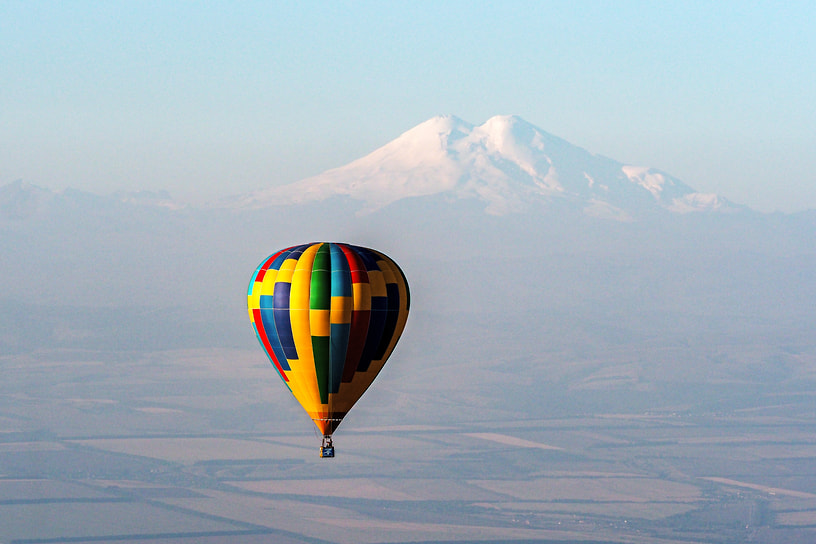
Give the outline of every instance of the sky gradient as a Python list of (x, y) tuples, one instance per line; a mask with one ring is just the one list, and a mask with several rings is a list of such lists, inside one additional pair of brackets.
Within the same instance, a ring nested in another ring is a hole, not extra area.
[(702, 192), (714, 192), (762, 211), (816, 209), (816, 38), (816, 9), (809, 3), (510, 2), (500, 6), (469, 2), (242, 3), (86, 2), (59, 3), (0, 1), (0, 184), (21, 180), (55, 189), (71, 187), (103, 193), (119, 190), (166, 189), (180, 199), (196, 202), (298, 180), (359, 158), (434, 115), (453, 114), (477, 125), (496, 114), (516, 114), (539, 127), (591, 151), (623, 162), (660, 168)]

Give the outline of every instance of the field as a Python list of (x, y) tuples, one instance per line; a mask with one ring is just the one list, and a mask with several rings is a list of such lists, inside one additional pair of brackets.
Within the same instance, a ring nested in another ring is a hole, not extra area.
[[(525, 412), (525, 406), (483, 406), (480, 411), (452, 409), (433, 417), (405, 410), (407, 386), (398, 372), (384, 378), (383, 392), (365, 397), (336, 435), (337, 458), (320, 460), (311, 424), (256, 351), (194, 350), (136, 353), (55, 350), (3, 357), (0, 405), (0, 543), (115, 542), (185, 543), (190, 542), (284, 543), (575, 542), (657, 543), (816, 542), (816, 420), (809, 391), (780, 389), (750, 409), (717, 401), (710, 410), (693, 411), (674, 402), (646, 411)], [(641, 372), (612, 367), (603, 373), (593, 372), (574, 382), (593, 391), (600, 381), (643, 381)], [(588, 366), (553, 368), (554, 381)], [(387, 390), (395, 393), (396, 402), (388, 402)]]

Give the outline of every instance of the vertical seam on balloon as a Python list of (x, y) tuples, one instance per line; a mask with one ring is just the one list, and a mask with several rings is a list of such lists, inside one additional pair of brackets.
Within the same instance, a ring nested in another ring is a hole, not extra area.
[(381, 253), (374, 251), (380, 258), (384, 266), (388, 268), (389, 273), (394, 281), (392, 285), (396, 285), (398, 292), (398, 303), (395, 312), (395, 321), (387, 344), (377, 360), (380, 361), (386, 361), (391, 355), (405, 329), (405, 325), (408, 319), (408, 282), (405, 281), (405, 276), (394, 261)]
[[(309, 313), (311, 293), (311, 273), (315, 255), (322, 244), (318, 243), (312, 243), (306, 245), (299, 256), (293, 272), (292, 281), (292, 294), (289, 307), (293, 331), (293, 337), (295, 344), (298, 348), (298, 358), (301, 371), (307, 373), (304, 377), (307, 381), (305, 390), (310, 395), (313, 411), (321, 412), (323, 404), (320, 398), (317, 380), (311, 334), (311, 326), (309, 318)], [(305, 317), (294, 312), (307, 312)], [(294, 302), (297, 306), (292, 308)]]
[[(301, 244), (289, 248), (276, 258), (272, 265), (277, 265), (278, 273), (274, 282), (273, 288), (277, 290), (278, 283), (290, 285), (286, 301), (280, 301), (273, 299), (274, 306), (273, 311), (275, 334), (278, 343), (281, 347), (287, 366), (291, 371), (295, 370), (290, 361), (297, 360), (297, 350), (292, 337), (292, 341), (296, 357), (291, 360), (281, 340), (281, 332), (286, 332), (287, 337), (292, 336), (290, 313), (289, 294), (291, 294), (291, 281), (297, 259), (291, 270), (283, 265), (294, 255), (300, 257), (306, 245)], [(293, 380), (291, 380), (293, 392), (298, 400), (306, 394), (302, 385), (297, 378), (297, 370)], [(289, 324), (285, 331), (281, 331), (279, 327)], [(285, 314), (280, 316), (279, 312)]]
[(329, 244), (320, 244), (314, 254), (310, 269), (309, 292), (309, 321), (312, 352), (319, 397), (321, 405), (328, 405), (330, 388), (331, 372), (330, 362), (331, 278), (331, 249)]
[[(357, 370), (363, 372), (368, 370), (381, 341), (384, 331), (386, 316), (382, 314), (387, 311), (387, 292), (384, 276), (372, 252), (366, 248), (355, 248), (360, 255), (368, 275), (371, 292), (371, 307), (367, 337), (363, 351), (363, 355), (358, 363)], [(375, 296), (375, 289), (378, 293), (382, 289), (382, 294)], [(382, 304), (385, 304), (385, 309), (381, 308)]]

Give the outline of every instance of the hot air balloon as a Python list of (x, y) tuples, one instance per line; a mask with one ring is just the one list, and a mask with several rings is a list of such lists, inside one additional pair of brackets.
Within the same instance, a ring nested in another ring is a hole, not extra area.
[(409, 309), (409, 288), (403, 272), (393, 260), (378, 251), (342, 243), (311, 243), (289, 247), (272, 254), (257, 267), (250, 281), (248, 291), (248, 313), (259, 341), (284, 383), (309, 415), (323, 436), (320, 457), (334, 457), (332, 435), (348, 412), (371, 384), (392, 352), (405, 326)]

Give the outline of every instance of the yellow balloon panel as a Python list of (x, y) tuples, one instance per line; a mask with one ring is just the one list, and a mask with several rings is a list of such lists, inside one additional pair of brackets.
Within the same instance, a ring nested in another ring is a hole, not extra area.
[(330, 436), (346, 414), (371, 384), (393, 350), (405, 326), (410, 306), (410, 294), (404, 274), (394, 261), (383, 254), (370, 249), (339, 243), (314, 243), (290, 247), (271, 255), (254, 272), (248, 290), (248, 311), (259, 341), (285, 383), (325, 436)]

